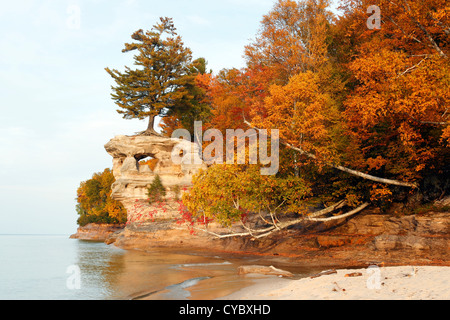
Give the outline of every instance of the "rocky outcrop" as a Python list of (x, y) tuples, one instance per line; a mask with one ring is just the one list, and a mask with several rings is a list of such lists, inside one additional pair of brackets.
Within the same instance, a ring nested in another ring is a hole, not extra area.
[[(199, 157), (198, 146), (185, 140), (173, 139), (155, 135), (147, 136), (140, 135), (136, 136), (117, 136), (105, 145), (105, 149), (113, 158), (113, 173), (116, 180), (112, 186), (112, 198), (121, 202), (127, 211), (129, 221), (140, 222), (171, 219), (179, 214), (175, 202), (184, 188), (190, 186), (192, 182), (192, 176), (201, 168), (206, 168)], [(148, 202), (147, 189), (154, 179), (158, 174), (166, 190), (166, 198), (168, 205), (163, 208), (156, 204), (150, 206)], [(140, 165), (139, 161), (148, 158), (156, 159), (157, 163), (153, 171), (146, 165)], [(183, 151), (183, 156), (178, 162), (174, 160), (174, 155), (178, 156)]]
[(250, 274), (274, 275), (282, 277), (292, 277), (294, 276), (291, 272), (273, 267), (274, 266), (272, 266), (250, 265), (244, 265), (246, 266), (242, 266), (238, 267), (238, 273), (239, 275)]
[(107, 224), (89, 224), (78, 228), (76, 233), (70, 236), (71, 239), (87, 240), (94, 241), (99, 241), (103, 242), (112, 237), (112, 235), (117, 234), (122, 231), (125, 226), (124, 224), (115, 225)]
[(358, 237), (365, 236), (369, 238), (368, 247), (374, 251), (393, 256), (403, 253), (419, 256), (426, 256), (438, 258), (442, 257), (448, 259), (448, 255), (450, 247), (450, 213), (428, 213), (428, 214), (394, 217), (387, 215), (366, 215), (350, 221), (346, 224), (335, 230), (335, 232), (340, 234), (339, 238), (350, 239), (349, 235), (352, 235), (351, 241), (355, 241)]
[[(343, 224), (331, 229), (322, 223), (303, 229), (299, 228), (281, 231), (265, 238), (255, 239), (245, 237), (218, 239), (198, 230), (193, 235), (187, 230), (167, 222), (162, 222), (140, 226), (127, 227), (117, 238), (114, 244), (122, 248), (148, 250), (157, 247), (165, 247), (178, 248), (184, 251), (201, 251), (271, 256), (276, 256), (280, 258), (288, 258), (298, 266), (360, 267), (370, 264), (399, 265), (411, 264), (420, 265), (450, 265), (450, 212), (432, 213), (410, 216), (395, 217), (378, 213), (374, 210), (368, 210)], [(228, 230), (221, 230), (216, 226), (209, 230), (217, 233), (226, 232)]]
[[(197, 146), (189, 142), (157, 136), (117, 136), (105, 145), (105, 149), (113, 158), (113, 171), (116, 181), (112, 187), (112, 197), (122, 202), (127, 210), (128, 218), (127, 227), (120, 232), (111, 233), (105, 241), (125, 249), (149, 250), (156, 247), (170, 247), (188, 251), (203, 250), (210, 252), (235, 253), (287, 257), (294, 259), (296, 264), (308, 266), (363, 266), (369, 264), (433, 264), (450, 265), (450, 212), (446, 212), (396, 216), (383, 214), (376, 210), (366, 210), (339, 225), (328, 222), (317, 222), (293, 227), (273, 234), (269, 237), (257, 239), (242, 237), (218, 239), (210, 234), (195, 230), (183, 228), (175, 223), (173, 219), (179, 217), (178, 207), (175, 201), (178, 191), (191, 185), (192, 177), (199, 169), (207, 167), (199, 160)], [(164, 207), (149, 204), (147, 200), (147, 189), (154, 179), (158, 174), (167, 190), (167, 203)], [(139, 161), (148, 157), (157, 159), (156, 167), (152, 170), (147, 166), (140, 165)], [(180, 149), (184, 149), (183, 161), (177, 163), (173, 161), (173, 155), (179, 153)], [(209, 230), (217, 234), (230, 232), (212, 224)], [(441, 207), (448, 206), (448, 202), (443, 201)]]

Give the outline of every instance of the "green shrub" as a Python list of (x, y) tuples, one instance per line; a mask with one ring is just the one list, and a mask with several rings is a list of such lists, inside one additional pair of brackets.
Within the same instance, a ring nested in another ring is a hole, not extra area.
[(147, 189), (147, 194), (149, 203), (152, 204), (154, 203), (163, 201), (166, 195), (166, 190), (162, 183), (161, 179), (160, 179), (159, 175), (156, 175), (153, 181)]

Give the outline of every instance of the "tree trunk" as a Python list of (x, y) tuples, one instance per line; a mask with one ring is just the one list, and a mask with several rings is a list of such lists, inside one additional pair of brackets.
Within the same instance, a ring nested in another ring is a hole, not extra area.
[(311, 218), (308, 220), (315, 221), (321, 221), (323, 222), (335, 220), (346, 218), (355, 214), (358, 213), (370, 205), (367, 202), (357, 208), (345, 214), (334, 216), (327, 218)]
[(155, 120), (156, 116), (149, 116), (149, 120), (147, 129), (141, 134), (148, 135), (161, 135), (154, 130), (154, 128)]
[[(418, 188), (418, 185), (416, 183), (412, 183), (395, 180), (382, 178), (363, 173), (359, 171), (354, 170), (338, 165), (331, 163), (324, 163), (327, 165), (334, 168), (353, 175), (369, 180), (382, 183), (407, 187), (414, 188)], [(298, 152), (303, 155), (315, 160), (318, 160), (316, 156), (290, 144), (285, 142), (280, 139), (280, 142), (289, 148)], [(244, 117), (244, 123), (250, 127), (254, 129), (259, 131), (260, 129), (252, 126), (248, 121), (247, 122)]]
[(433, 38), (428, 30), (414, 17), (410, 7), (406, 0), (404, 0), (404, 6), (402, 5), (406, 14), (407, 14), (413, 23), (423, 32), (425, 36), (428, 40), (433, 48), (443, 57), (447, 58), (447, 56), (442, 50)]

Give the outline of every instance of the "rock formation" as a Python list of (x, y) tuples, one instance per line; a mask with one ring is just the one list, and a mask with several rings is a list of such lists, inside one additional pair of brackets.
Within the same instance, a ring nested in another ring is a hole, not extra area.
[(128, 227), (115, 240), (114, 245), (126, 249), (149, 250), (156, 247), (181, 248), (186, 251), (205, 250), (211, 252), (242, 253), (284, 259), (289, 258), (296, 266), (311, 267), (359, 267), (375, 264), (397, 265), (401, 264), (422, 265), (450, 265), (450, 212), (433, 212), (412, 216), (404, 216), (394, 217), (380, 213), (373, 209), (354, 217), (346, 223), (331, 230), (320, 221), (317, 226), (310, 226), (304, 230), (294, 229), (284, 230), (269, 237), (254, 240), (247, 238), (236, 238), (214, 239), (202, 232), (196, 232), (193, 236), (186, 230), (178, 230), (168, 223), (163, 227), (161, 224), (142, 227)]
[(274, 275), (282, 277), (292, 277), (294, 276), (291, 272), (273, 267), (273, 266), (248, 265), (247, 265), (242, 266), (238, 267), (238, 274), (242, 275), (247, 274), (257, 274), (270, 275)]
[[(112, 198), (121, 202), (127, 211), (128, 221), (141, 222), (170, 219), (175, 217), (178, 213), (175, 201), (179, 196), (183, 189), (191, 185), (192, 177), (200, 168), (206, 168), (199, 158), (198, 146), (185, 140), (175, 139), (153, 135), (151, 136), (117, 136), (108, 142), (105, 146), (106, 151), (113, 157), (113, 173), (116, 180), (112, 187)], [(168, 206), (162, 208), (156, 204), (149, 205), (148, 200), (147, 189), (154, 179), (156, 175), (160, 176), (167, 193)], [(140, 165), (139, 161), (148, 158), (152, 158), (158, 161), (153, 171), (146, 165)], [(172, 155), (179, 156), (182, 151), (183, 155), (177, 163)]]
[(77, 228), (77, 232), (69, 237), (72, 239), (86, 240), (95, 241), (99, 241), (103, 242), (112, 237), (114, 234), (122, 231), (125, 225), (95, 224), (92, 223), (82, 227)]
[[(122, 248), (148, 250), (155, 247), (181, 248), (185, 250), (205, 250), (219, 252), (247, 253), (293, 259), (297, 265), (312, 266), (362, 266), (368, 264), (385, 264), (450, 265), (450, 213), (445, 209), (449, 200), (442, 201), (439, 211), (413, 215), (393, 215), (383, 214), (376, 208), (368, 209), (340, 225), (327, 225), (331, 222), (319, 222), (294, 227), (261, 239), (235, 238), (214, 239), (211, 235), (200, 231), (194, 234), (174, 223), (174, 218), (179, 218), (178, 204), (173, 200), (180, 189), (191, 186), (192, 177), (199, 169), (207, 167), (198, 160), (198, 147), (190, 142), (173, 139), (156, 136), (117, 136), (105, 145), (105, 149), (113, 158), (113, 171), (116, 181), (112, 187), (112, 197), (122, 202), (127, 210), (128, 216), (128, 223), (122, 232), (113, 233), (106, 241)], [(167, 190), (168, 205), (160, 207), (148, 203), (147, 189), (158, 174)], [(153, 171), (147, 166), (140, 165), (139, 161), (150, 156), (158, 161)], [(183, 162), (175, 163), (172, 156), (180, 153), (180, 149), (184, 150)], [(219, 227), (211, 224), (207, 230), (222, 233)]]

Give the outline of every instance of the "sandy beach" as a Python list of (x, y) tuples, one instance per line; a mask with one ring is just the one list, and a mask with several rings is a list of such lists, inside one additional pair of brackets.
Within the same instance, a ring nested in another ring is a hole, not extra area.
[(246, 300), (446, 300), (450, 299), (450, 267), (426, 266), (377, 267), (373, 266), (365, 269), (346, 269), (338, 270), (334, 273), (313, 278), (309, 277), (296, 280), (274, 277), (256, 280), (254, 285), (245, 288), (223, 298), (225, 300), (231, 299)]

